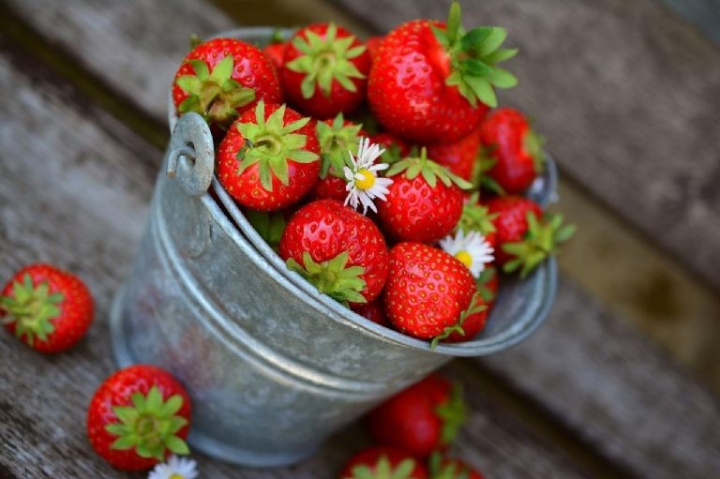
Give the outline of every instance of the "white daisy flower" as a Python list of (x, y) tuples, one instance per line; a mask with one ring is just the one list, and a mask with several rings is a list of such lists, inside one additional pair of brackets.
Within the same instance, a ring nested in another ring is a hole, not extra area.
[(361, 203), (363, 207), (363, 214), (367, 213), (368, 208), (377, 213), (377, 209), (373, 201), (377, 197), (385, 202), (388, 188), (392, 183), (392, 179), (378, 177), (378, 172), (386, 169), (390, 166), (385, 163), (375, 163), (375, 161), (385, 150), (380, 148), (377, 144), (371, 144), (369, 139), (361, 138), (356, 159), (350, 151), (350, 157), (352, 168), (344, 166), (344, 174), (347, 181), (346, 190), (348, 194), (345, 200), (345, 205), (349, 205), (356, 210)]
[(483, 235), (476, 231), (471, 231), (466, 237), (463, 230), (458, 230), (455, 236), (451, 234), (439, 241), (440, 247), (445, 251), (458, 259), (470, 269), (471, 274), (475, 277), (479, 277), (486, 265), (494, 260), (494, 250)]
[(158, 463), (155, 467), (149, 474), (148, 479), (197, 479), (198, 474), (195, 461), (187, 458), (181, 458), (171, 455), (166, 463)]

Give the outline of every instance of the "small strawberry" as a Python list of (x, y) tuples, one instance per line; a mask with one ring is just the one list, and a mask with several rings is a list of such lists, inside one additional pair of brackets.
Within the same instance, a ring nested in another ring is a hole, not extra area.
[(275, 67), (260, 49), (251, 44), (233, 38), (219, 38), (202, 43), (194, 48), (184, 59), (173, 80), (172, 93), (174, 105), (180, 115), (189, 112), (195, 112), (201, 115), (212, 125), (224, 130), (244, 111), (254, 107), (257, 101), (263, 100), (269, 103), (282, 103), (283, 95)]
[(0, 320), (5, 328), (26, 344), (43, 353), (56, 353), (66, 350), (75, 344), (85, 335), (93, 320), (94, 304), (90, 291), (80, 278), (71, 273), (48, 264), (31, 264), (17, 271), (3, 289), (0, 298)]
[(431, 339), (445, 334), (449, 329), (456, 328), (461, 319), (471, 312), (471, 303), (476, 291), (475, 281), (467, 267), (460, 261), (444, 251), (422, 243), (410, 242), (396, 244), (390, 251), (390, 270), (383, 298), (386, 313), (389, 319), (398, 330), (408, 335), (421, 339)]
[(281, 31), (279, 30), (275, 30), (272, 35), (268, 44), (262, 48), (263, 53), (269, 58), (278, 71), (282, 67), (284, 59), (284, 54), (287, 43)]
[(461, 459), (444, 457), (440, 453), (435, 453), (428, 459), (431, 479), (484, 479), (484, 476)]
[(218, 178), (230, 195), (243, 206), (262, 211), (275, 211), (296, 203), (311, 190), (317, 181), (320, 169), (319, 146), (313, 125), (308, 118), (301, 117), (298, 113), (284, 105), (265, 104), (261, 101), (254, 110), (247, 111), (235, 121), (220, 145), (218, 151)]
[(289, 41), (285, 51), (284, 62), (280, 75), (284, 91), (292, 105), (300, 111), (319, 119), (333, 118), (340, 112), (349, 113), (357, 109), (365, 98), (366, 79), (370, 69), (371, 60), (366, 48), (358, 39), (345, 29), (332, 23), (312, 24), (297, 31)]
[(529, 122), (523, 114), (517, 110), (510, 108), (500, 108), (491, 113), (481, 126), (480, 137), (489, 161), (489, 168), (485, 174), (491, 178), (501, 189), (506, 194), (514, 195), (523, 193), (528, 189), (536, 177), (542, 172), (544, 161), (544, 156), (542, 148), (543, 139), (532, 130)]
[(115, 468), (134, 471), (145, 470), (164, 460), (171, 454), (188, 454), (189, 450), (184, 440), (188, 435), (191, 416), (190, 399), (181, 384), (167, 371), (151, 365), (134, 365), (118, 371), (106, 379), (96, 391), (89, 406), (87, 417), (87, 431), (90, 442), (95, 451)]
[(463, 202), (462, 188), (470, 187), (469, 183), (454, 175), (444, 168), (426, 157), (426, 150), (422, 149), (420, 157), (406, 158), (393, 164), (386, 174), (393, 182), (387, 195), (387, 201), (379, 204), (378, 213), (385, 231), (394, 239), (402, 241), (432, 242), (441, 239), (454, 229), (462, 214)]
[(514, 56), (517, 50), (499, 49), (508, 34), (504, 28), (481, 27), (465, 32), (460, 24), (461, 16), (459, 3), (454, 0), (446, 23), (428, 20), (414, 20), (401, 25), (386, 35), (374, 57), (368, 83), (368, 101), (379, 122), (387, 130), (408, 140), (424, 144), (456, 141), (476, 130), (489, 108), (497, 105), (494, 88), (510, 88), (518, 82), (510, 72), (495, 65)]
[(575, 228), (571, 225), (562, 226), (562, 217), (558, 215), (544, 215), (539, 205), (531, 200), (523, 197), (515, 196), (489, 198), (486, 204), (491, 214), (497, 214), (493, 222), (497, 231), (497, 237), (498, 247), (496, 251), (496, 263), (502, 267), (504, 272), (513, 272), (519, 270), (521, 277), (525, 277), (543, 261), (549, 256), (558, 253), (557, 245), (566, 241), (573, 235)]
[(400, 448), (419, 458), (425, 458), (434, 451), (446, 449), (455, 437), (465, 418), (465, 406), (460, 386), (437, 374), (432, 374), (422, 380), (391, 397), (369, 412), (366, 418), (370, 434), (378, 444)]
[(325, 199), (315, 201), (304, 206), (290, 219), (280, 241), (279, 254), (287, 263), (289, 268), (299, 273), (315, 285), (321, 293), (324, 293), (343, 303), (362, 303), (374, 300), (381, 292), (387, 279), (389, 264), (388, 250), (384, 238), (377, 227), (371, 220), (339, 202)]
[(454, 174), (468, 181), (472, 180), (476, 167), (477, 161), (480, 151), (480, 138), (477, 132), (474, 131), (459, 140), (452, 142), (439, 143), (427, 146), (427, 156), (437, 163), (447, 168)]
[(427, 470), (420, 462), (409, 454), (397, 448), (378, 446), (373, 446), (362, 450), (350, 458), (339, 475), (339, 479), (428, 479)]
[(313, 189), (313, 198), (328, 198), (343, 202), (347, 195), (346, 186), (347, 182), (344, 173), (344, 167), (349, 165), (349, 154), (357, 155), (361, 138), (367, 136), (362, 130), (362, 126), (346, 120), (340, 112), (333, 120), (318, 121), (316, 127), (317, 135), (321, 150), (322, 164), (320, 175), (320, 180)]

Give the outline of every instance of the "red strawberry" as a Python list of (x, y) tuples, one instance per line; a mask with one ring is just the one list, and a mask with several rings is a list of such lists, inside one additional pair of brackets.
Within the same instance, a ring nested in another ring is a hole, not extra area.
[(451, 458), (443, 457), (439, 454), (433, 454), (429, 461), (430, 474), (432, 479), (484, 479), (483, 475), (474, 469), (464, 461), (458, 458)]
[(530, 124), (523, 114), (515, 109), (507, 108), (501, 108), (491, 113), (485, 122), (481, 125), (480, 136), (487, 155), (492, 165), (486, 173), (507, 194), (520, 194), (527, 190), (534, 180), (542, 171), (544, 159), (542, 148), (542, 138), (531, 130)]
[(374, 300), (367, 303), (357, 305), (353, 305), (352, 309), (358, 314), (377, 324), (390, 328), (392, 326), (384, 312), (384, 307), (381, 298), (377, 298)]
[(465, 407), (460, 386), (437, 374), (432, 374), (424, 379), (393, 396), (368, 413), (366, 417), (370, 434), (378, 444), (400, 448), (419, 458), (425, 458), (434, 451), (447, 448), (455, 437), (465, 418), (464, 413)]
[(389, 187), (386, 201), (378, 203), (378, 215), (386, 232), (393, 238), (400, 241), (432, 242), (441, 239), (454, 229), (462, 214), (463, 198), (461, 187), (470, 187), (468, 183), (452, 174), (445, 168), (426, 158), (426, 152), (423, 148), (420, 157), (404, 159), (394, 164), (386, 173), (386, 177), (392, 178), (393, 182)]
[(246, 112), (235, 121), (220, 145), (217, 154), (219, 180), (231, 196), (240, 204), (256, 210), (271, 211), (282, 209), (297, 202), (311, 190), (317, 181), (320, 169), (319, 146), (313, 125), (308, 118), (303, 118), (294, 110), (281, 106), (259, 102), (255, 109)]
[(234, 119), (247, 109), (253, 108), (258, 100), (263, 100), (269, 103), (282, 103), (283, 96), (275, 67), (260, 49), (255, 46), (236, 39), (226, 38), (218, 38), (198, 45), (185, 57), (173, 80), (172, 92), (174, 104), (179, 114), (195, 112), (203, 116), (211, 125), (215, 125), (222, 129), (227, 129)]
[(391, 447), (374, 446), (364, 449), (357, 453), (347, 462), (339, 476), (339, 479), (423, 479), (428, 478), (426, 468), (416, 459), (409, 454), (399, 449)]
[(498, 215), (492, 220), (497, 232), (496, 263), (503, 267), (503, 271), (508, 272), (520, 271), (520, 276), (524, 277), (550, 255), (557, 253), (557, 245), (569, 239), (575, 228), (571, 225), (563, 226), (561, 215), (544, 215), (538, 204), (527, 198), (516, 196), (492, 197), (486, 204), (490, 213)]
[(480, 138), (477, 132), (473, 131), (468, 135), (454, 142), (439, 143), (427, 146), (427, 156), (437, 163), (447, 168), (456, 175), (468, 181), (472, 180), (477, 167), (477, 162), (480, 151)]
[(410, 155), (411, 153), (411, 147), (403, 140), (388, 132), (380, 132), (371, 137), (372, 142), (378, 145), (386, 151), (381, 156), (382, 161), (388, 164), (392, 164)]
[(362, 130), (362, 126), (344, 119), (341, 113), (335, 119), (317, 122), (316, 130), (321, 149), (322, 165), (319, 181), (314, 188), (312, 194), (314, 198), (328, 198), (343, 202), (347, 195), (346, 187), (347, 183), (344, 173), (343, 167), (348, 165), (350, 152), (357, 156), (360, 139), (368, 135)]
[(478, 289), (478, 294), (475, 295), (474, 305), (468, 314), (465, 314), (458, 323), (457, 327), (453, 329), (449, 329), (447, 333), (438, 337), (437, 341), (456, 343), (473, 340), (478, 333), (484, 329), (487, 321), (489, 309)]
[(54, 353), (63, 351), (74, 345), (85, 335), (93, 320), (94, 304), (90, 291), (78, 276), (47, 264), (33, 264), (20, 269), (4, 287), (0, 299), (0, 320), (8, 330), (26, 344), (43, 353)]
[(295, 108), (318, 119), (334, 118), (340, 112), (349, 113), (355, 110), (365, 98), (366, 79), (370, 69), (371, 60), (366, 48), (358, 39), (345, 29), (332, 23), (314, 24), (298, 30), (289, 41), (285, 51), (284, 64), (280, 74), (283, 87), (288, 99)]
[(267, 56), (278, 70), (282, 67), (284, 59), (284, 54), (287, 43), (281, 31), (276, 30), (271, 37), (269, 43), (262, 48), (263, 53)]
[(379, 49), (383, 37), (379, 36), (373, 36), (368, 38), (365, 43), (369, 54), (372, 60)]
[(96, 452), (115, 468), (136, 471), (149, 469), (171, 454), (188, 454), (189, 450), (184, 440), (188, 435), (191, 416), (190, 399), (181, 384), (167, 371), (151, 365), (134, 365), (118, 371), (106, 379), (96, 391), (89, 406), (87, 418), (87, 431), (90, 442)]
[(430, 339), (438, 337), (455, 328), (470, 308), (472, 298), (476, 292), (475, 281), (467, 267), (460, 261), (444, 251), (421, 243), (411, 242), (405, 242), (395, 245), (390, 251), (390, 270), (383, 298), (387, 316), (393, 325), (401, 332), (420, 339)]
[(480, 27), (464, 33), (460, 24), (460, 6), (455, 0), (451, 7), (447, 23), (428, 20), (414, 20), (401, 25), (386, 35), (374, 57), (368, 83), (368, 101), (379, 122), (389, 131), (409, 140), (424, 144), (456, 141), (468, 135), (477, 128), (487, 112), (487, 107), (497, 105), (493, 88), (508, 88), (516, 85), (516, 78), (510, 73), (495, 65), (515, 55), (516, 50), (498, 49), (508, 34), (503, 28)]
[(371, 301), (379, 295), (387, 279), (389, 265), (388, 250), (384, 239), (378, 228), (371, 220), (339, 202), (325, 199), (310, 203), (301, 208), (289, 221), (280, 242), (279, 254), (288, 264), (289, 268), (298, 272), (318, 287), (319, 292), (329, 295), (340, 302), (361, 303)]

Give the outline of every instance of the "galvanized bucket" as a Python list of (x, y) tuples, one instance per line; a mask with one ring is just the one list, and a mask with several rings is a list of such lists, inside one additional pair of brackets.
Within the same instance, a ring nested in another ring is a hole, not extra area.
[[(458, 356), (480, 356), (504, 349), (528, 337), (544, 320), (553, 302), (556, 284), (556, 262), (550, 258), (525, 281), (505, 279), (485, 330), (470, 342), (441, 345), (430, 351), (429, 344), (372, 323), (321, 294), (287, 266), (256, 233), (213, 175), (214, 153), (211, 133), (201, 117), (189, 113), (176, 122), (155, 190), (147, 229), (129, 277), (115, 298), (110, 320), (114, 355), (120, 367), (138, 363), (153, 363), (173, 373), (187, 388), (193, 402), (193, 420), (189, 441), (193, 449), (229, 462), (252, 466), (277, 466), (295, 463), (313, 454), (325, 439), (384, 399)], [(533, 187), (530, 195), (544, 204), (552, 197), (556, 179), (554, 164), (549, 158), (547, 172)], [(232, 32), (234, 36), (254, 40), (253, 33), (267, 39), (270, 29)]]

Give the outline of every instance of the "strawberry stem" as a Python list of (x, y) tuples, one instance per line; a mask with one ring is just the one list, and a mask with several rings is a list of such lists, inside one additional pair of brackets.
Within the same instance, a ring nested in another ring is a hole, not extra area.
[(12, 295), (0, 296), (0, 310), (4, 310), (3, 324), (15, 324), (15, 335), (19, 338), (25, 337), (25, 342), (32, 347), (36, 338), (42, 341), (48, 341), (48, 335), (53, 333), (55, 329), (53, 322), (61, 313), (61, 306), (65, 298), (61, 293), (50, 293), (50, 287), (48, 282), (43, 282), (35, 285), (30, 275), (26, 273), (21, 280), (13, 282)]
[(360, 277), (366, 270), (359, 266), (348, 267), (349, 253), (343, 252), (328, 261), (315, 262), (309, 252), (305, 251), (302, 258), (303, 266), (291, 257), (287, 261), (287, 265), (290, 270), (297, 272), (315, 286), (320, 293), (326, 294), (347, 307), (348, 302), (359, 303), (367, 302), (365, 298), (361, 293), (366, 289), (366, 281)]

